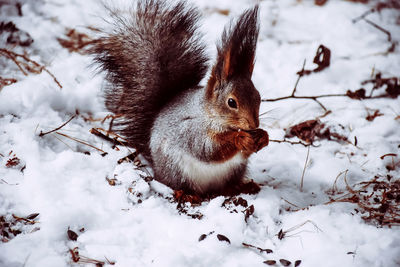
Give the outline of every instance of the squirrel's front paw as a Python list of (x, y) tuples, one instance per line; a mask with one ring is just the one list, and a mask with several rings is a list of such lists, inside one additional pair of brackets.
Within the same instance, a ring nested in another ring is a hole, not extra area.
[(247, 131), (252, 137), (254, 141), (256, 147), (256, 151), (254, 152), (257, 152), (263, 148), (264, 147), (268, 145), (269, 141), (269, 136), (267, 132), (262, 129), (258, 128), (258, 129)]
[(245, 131), (240, 130), (240, 131), (237, 132), (235, 140), (235, 145), (244, 155), (248, 157), (252, 153), (257, 151), (257, 145), (251, 134)]

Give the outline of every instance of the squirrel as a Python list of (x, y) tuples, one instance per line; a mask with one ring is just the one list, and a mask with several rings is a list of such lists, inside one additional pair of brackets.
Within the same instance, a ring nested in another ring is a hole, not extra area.
[[(259, 128), (259, 110), (261, 98), (251, 79), (255, 61), (255, 54), (259, 28), (258, 14), (260, 9), (257, 5), (241, 14), (236, 23), (232, 22), (224, 29), (221, 40), (217, 45), (217, 57), (205, 87), (198, 85), (205, 76), (208, 68), (208, 59), (199, 29), (200, 11), (183, 0), (171, 5), (164, 0), (139, 0), (135, 10), (131, 12), (128, 18), (120, 16), (113, 12), (113, 30), (104, 34), (94, 45), (92, 54), (101, 71), (105, 71), (108, 84), (104, 89), (105, 107), (119, 118), (114, 124), (118, 132), (149, 161), (154, 171), (155, 179), (174, 189), (198, 195), (206, 195), (236, 188), (246, 187), (244, 180), (249, 156), (267, 145), (269, 140), (268, 133)], [(257, 186), (252, 191), (257, 192), (261, 189)]]

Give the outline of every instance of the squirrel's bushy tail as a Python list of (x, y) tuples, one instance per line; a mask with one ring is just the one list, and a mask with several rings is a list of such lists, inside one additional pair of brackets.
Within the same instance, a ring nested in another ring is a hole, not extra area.
[(174, 97), (189, 88), (197, 86), (207, 70), (207, 58), (204, 52), (205, 46), (201, 43), (197, 25), (199, 17), (199, 12), (196, 8), (190, 7), (183, 1), (170, 5), (164, 0), (139, 0), (135, 10), (127, 17), (122, 17), (112, 12), (114, 30), (101, 38), (94, 45), (92, 52), (95, 57), (95, 62), (99, 63), (100, 69), (106, 71), (106, 78), (109, 83), (105, 90), (105, 104), (110, 111), (121, 116), (115, 124), (119, 132), (127, 139), (128, 143), (136, 148), (149, 159), (148, 146), (152, 124), (160, 109)]

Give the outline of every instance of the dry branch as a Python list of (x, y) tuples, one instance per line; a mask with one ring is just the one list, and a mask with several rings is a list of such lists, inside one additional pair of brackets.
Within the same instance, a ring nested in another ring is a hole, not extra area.
[(61, 88), (62, 88), (62, 86), (53, 74), (44, 66), (29, 58), (25, 55), (16, 53), (12, 51), (2, 48), (0, 48), (0, 54), (10, 59), (15, 63), (22, 73), (26, 76), (30, 73), (39, 74), (43, 71), (47, 72), (53, 79), (56, 84)]
[(41, 131), (39, 135), (41, 137), (50, 133), (52, 133), (56, 131), (61, 129), (62, 128), (76, 117), (76, 115), (73, 115), (71, 118), (60, 126), (50, 131), (44, 133)]

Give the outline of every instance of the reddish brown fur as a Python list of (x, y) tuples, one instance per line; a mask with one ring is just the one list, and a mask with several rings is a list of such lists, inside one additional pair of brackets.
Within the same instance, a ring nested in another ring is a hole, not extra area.
[(211, 158), (211, 161), (216, 162), (224, 162), (230, 159), (236, 155), (239, 151), (235, 144), (237, 133), (236, 131), (229, 131), (227, 132), (209, 132), (209, 135), (214, 142), (219, 145), (219, 149), (215, 150)]
[(223, 79), (227, 80), (231, 75), (233, 72), (232, 68), (231, 70), (231, 65), (230, 61), (231, 53), (230, 54), (231, 49), (229, 47), (224, 56), (223, 71), (223, 76), (222, 74)]
[(216, 144), (219, 144), (219, 149), (216, 150), (212, 156), (211, 161), (218, 162), (223, 162), (229, 160), (240, 151), (245, 158), (249, 157), (252, 153), (256, 152), (267, 145), (269, 140), (267, 132), (260, 129), (256, 129), (258, 130), (250, 132), (242, 131), (229, 131), (220, 133), (216, 132), (209, 132), (209, 135)]

